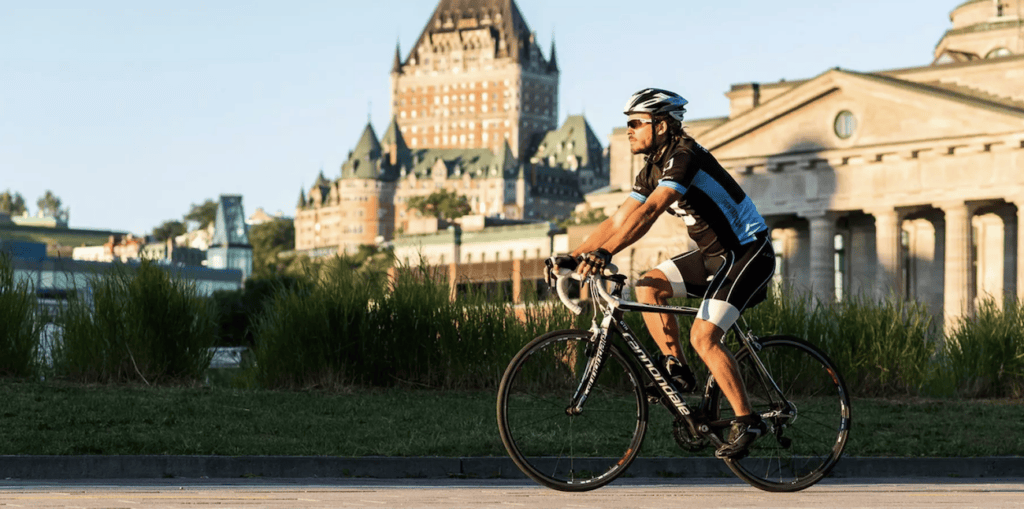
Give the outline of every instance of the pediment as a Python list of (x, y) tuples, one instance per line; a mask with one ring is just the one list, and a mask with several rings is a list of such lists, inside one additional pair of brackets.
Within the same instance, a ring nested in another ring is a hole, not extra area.
[[(722, 159), (753, 157), (896, 144), (918, 141), (1020, 131), (1024, 130), (1024, 103), (1019, 105), (980, 98), (956, 91), (877, 75), (855, 73), (836, 69), (814, 78), (771, 100), (702, 134), (698, 141)], [(836, 120), (841, 112), (850, 112), (856, 126), (848, 138), (841, 138), (836, 131)]]

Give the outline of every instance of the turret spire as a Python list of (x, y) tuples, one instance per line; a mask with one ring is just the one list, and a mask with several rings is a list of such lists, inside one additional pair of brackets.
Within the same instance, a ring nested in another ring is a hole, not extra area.
[(550, 72), (559, 72), (559, 68), (557, 62), (555, 41), (553, 33), (552, 38), (550, 56), (547, 69)]
[(400, 43), (396, 41), (396, 46), (393, 64), (391, 72), (393, 74), (401, 74), (402, 70), (401, 69), (402, 65), (401, 60)]

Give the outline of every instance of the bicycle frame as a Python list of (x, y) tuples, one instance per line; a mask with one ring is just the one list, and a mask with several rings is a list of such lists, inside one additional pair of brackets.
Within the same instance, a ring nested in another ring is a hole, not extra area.
[[(705, 436), (716, 449), (724, 444), (715, 432), (729, 426), (729, 421), (709, 422), (696, 418), (682, 396), (668, 381), (649, 353), (623, 319), (625, 311), (664, 313), (696, 317), (699, 309), (693, 307), (657, 306), (624, 300), (620, 295), (626, 279), (622, 275), (613, 280), (593, 275), (587, 279), (594, 302), (598, 304), (594, 311), (591, 345), (587, 351), (589, 359), (578, 387), (566, 412), (570, 415), (579, 415), (605, 361), (610, 331), (614, 330), (623, 340), (646, 375), (654, 383), (666, 403), (666, 408), (677, 418), (686, 422), (694, 436)], [(760, 346), (753, 334), (743, 332), (736, 323), (729, 329), (734, 331), (742, 346), (747, 348), (755, 362), (760, 382), (780, 399), (784, 409), (775, 409), (776, 415), (790, 405), (757, 355)], [(714, 390), (713, 384), (709, 383), (705, 388), (700, 410), (707, 410)], [(610, 294), (604, 289), (605, 280), (611, 280), (616, 286)], [(564, 284), (559, 284), (559, 296), (568, 305), (564, 290)], [(600, 326), (596, 320), (598, 306), (603, 315)], [(578, 306), (570, 306), (574, 311), (581, 310)]]

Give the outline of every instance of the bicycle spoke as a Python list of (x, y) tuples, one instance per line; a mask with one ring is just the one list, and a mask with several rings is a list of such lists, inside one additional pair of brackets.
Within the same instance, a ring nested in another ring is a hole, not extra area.
[(555, 334), (539, 338), (530, 344), (514, 359), (499, 388), (499, 430), (511, 457), (525, 473), (542, 484), (556, 489), (572, 491), (596, 488), (612, 480), (624, 470), (635, 456), (646, 429), (646, 397), (640, 389), (639, 373), (625, 361), (620, 350), (612, 345), (591, 391), (583, 401), (580, 415), (571, 415), (566, 411), (583, 381), (586, 364), (591, 361), (583, 355), (584, 336), (568, 337)]
[[(849, 404), (842, 382), (824, 356), (803, 341), (788, 337), (762, 338), (762, 349), (756, 353), (768, 374), (762, 374), (749, 351), (745, 350), (737, 357), (753, 410), (764, 415), (789, 407), (795, 412), (795, 420), (782, 416), (767, 418), (777, 426), (786, 423), (780, 439), (770, 434), (755, 442), (746, 458), (728, 462), (729, 467), (739, 476), (757, 487), (771, 491), (795, 491), (812, 485), (831, 470), (844, 446), (848, 431), (842, 428), (841, 423)], [(719, 419), (732, 413), (723, 397), (719, 397)], [(774, 382), (763, 380), (761, 376), (770, 376)], [(786, 447), (779, 441), (787, 438)]]

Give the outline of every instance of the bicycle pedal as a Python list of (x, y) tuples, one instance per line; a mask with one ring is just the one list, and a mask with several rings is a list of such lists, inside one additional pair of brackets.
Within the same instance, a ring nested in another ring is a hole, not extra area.
[(749, 456), (749, 450), (744, 450), (734, 455), (730, 456), (715, 454), (716, 458), (726, 460), (731, 460), (736, 461), (741, 460)]

